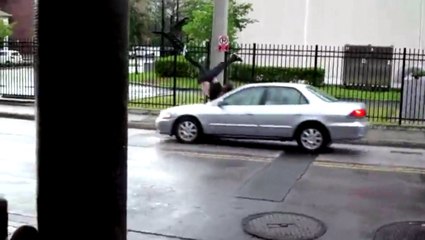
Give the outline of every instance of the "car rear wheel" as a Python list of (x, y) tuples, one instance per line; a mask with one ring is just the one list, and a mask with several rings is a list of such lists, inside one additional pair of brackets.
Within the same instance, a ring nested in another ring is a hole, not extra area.
[(192, 143), (197, 142), (200, 138), (202, 134), (202, 131), (200, 123), (195, 118), (191, 117), (184, 117), (180, 119), (179, 119), (175, 127), (175, 135), (178, 141), (182, 143)]
[(317, 152), (321, 150), (322, 150), (329, 145), (330, 141), (329, 135), (324, 127), (318, 126), (306, 126), (301, 128), (298, 132), (297, 137), (297, 141), (298, 145), (306, 151), (311, 152)]

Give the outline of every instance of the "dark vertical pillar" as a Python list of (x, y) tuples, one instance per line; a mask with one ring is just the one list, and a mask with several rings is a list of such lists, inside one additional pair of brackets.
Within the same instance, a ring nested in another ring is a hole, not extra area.
[(6, 240), (8, 236), (8, 204), (6, 200), (2, 198), (0, 198), (0, 240)]
[(36, 104), (38, 184), (37, 195), (38, 227), (41, 240), (63, 239), (86, 239), (119, 240), (126, 239), (127, 165), (127, 107), (128, 85), (128, 0), (104, 0), (98, 1), (76, 0), (66, 4), (61, 1), (38, 0), (38, 60), (36, 74)]

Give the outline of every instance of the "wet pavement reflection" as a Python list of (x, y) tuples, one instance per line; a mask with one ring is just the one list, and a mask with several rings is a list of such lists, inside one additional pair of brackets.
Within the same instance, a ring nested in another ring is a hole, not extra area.
[[(379, 147), (355, 146), (336, 144), (327, 152), (317, 155), (301, 153), (293, 144), (260, 141), (239, 141), (228, 139), (223, 140), (213, 139), (205, 143), (193, 145), (178, 144), (173, 138), (160, 136), (152, 131), (129, 129), (128, 166), (128, 215), (129, 239), (198, 239), (225, 240), (254, 239), (241, 228), (241, 220), (251, 214), (272, 211), (294, 212), (308, 215), (321, 220), (328, 229), (321, 239), (372, 239), (375, 231), (382, 225), (397, 221), (424, 220), (425, 212), (425, 150), (400, 149)], [(0, 119), (0, 193), (10, 201), (11, 221), (34, 221), (35, 211), (35, 124), (31, 121)]]

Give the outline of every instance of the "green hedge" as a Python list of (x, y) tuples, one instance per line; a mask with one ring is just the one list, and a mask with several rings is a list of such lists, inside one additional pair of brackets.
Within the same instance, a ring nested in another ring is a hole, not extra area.
[[(162, 57), (159, 59), (155, 61), (155, 71), (158, 76), (163, 77), (174, 77), (174, 67), (175, 61), (174, 56), (168, 56), (166, 57)], [(180, 54), (177, 58), (176, 64), (176, 77), (190, 77), (192, 78), (197, 76), (197, 70), (181, 55)]]
[[(255, 66), (255, 81), (264, 82), (289, 82), (298, 79), (307, 81), (307, 83), (316, 86), (320, 86), (324, 83), (325, 69), (317, 69), (316, 71), (312, 68), (295, 68), (273, 67), (265, 67)], [(232, 81), (237, 81), (247, 83), (252, 82), (252, 65), (244, 64), (233, 64), (230, 69), (229, 78)], [(175, 61), (174, 56), (169, 56), (167, 57), (162, 57), (155, 62), (155, 71), (158, 76), (163, 77), (174, 77), (174, 65)], [(192, 78), (197, 77), (198, 72), (196, 68), (191, 65), (182, 55), (177, 57), (176, 77), (188, 77)]]
[[(324, 83), (325, 71), (324, 69), (317, 69), (316, 71), (312, 68), (295, 68), (273, 67), (266, 67), (256, 66), (255, 69), (254, 81), (263, 82), (289, 82), (296, 79), (303, 80), (307, 81), (308, 84), (316, 86), (320, 86)], [(235, 81), (246, 82), (252, 82), (252, 65), (244, 64), (236, 64), (231, 67), (230, 73), (230, 79)]]

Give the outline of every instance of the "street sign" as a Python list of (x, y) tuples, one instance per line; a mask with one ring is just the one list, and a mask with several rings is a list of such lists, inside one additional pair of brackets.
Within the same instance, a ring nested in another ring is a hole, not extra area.
[(229, 51), (229, 40), (228, 36), (222, 35), (220, 35), (218, 41), (218, 50), (221, 52), (225, 52)]

